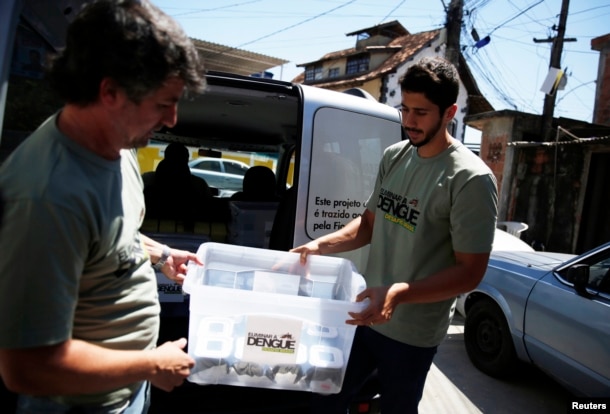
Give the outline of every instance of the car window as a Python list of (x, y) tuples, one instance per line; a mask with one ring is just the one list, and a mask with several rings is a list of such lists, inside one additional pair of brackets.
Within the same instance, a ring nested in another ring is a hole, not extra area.
[(198, 161), (200, 162), (193, 162), (189, 163), (190, 168), (203, 169), (204, 169), (203, 165), (203, 161)]
[[(610, 294), (610, 249), (606, 249), (606, 250), (587, 258), (579, 263), (589, 265), (589, 278), (587, 288), (592, 290)], [(564, 280), (568, 280), (567, 273), (568, 275), (569, 267), (567, 267), (558, 272)]]
[(610, 293), (610, 258), (605, 258), (598, 262), (594, 263), (590, 266), (589, 275), (589, 286), (594, 289), (606, 293)]
[(210, 171), (221, 172), (221, 169), (220, 162), (215, 160), (204, 160), (199, 163), (195, 168), (200, 169), (202, 169)]
[(235, 162), (225, 161), (224, 164), (226, 173), (239, 175), (244, 176), (246, 172), (248, 169), (248, 167), (241, 164)]

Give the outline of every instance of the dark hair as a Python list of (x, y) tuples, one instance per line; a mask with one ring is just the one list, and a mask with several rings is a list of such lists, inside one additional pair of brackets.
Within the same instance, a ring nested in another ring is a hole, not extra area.
[(202, 62), (194, 45), (176, 21), (146, 0), (98, 0), (86, 6), (68, 27), (65, 49), (54, 59), (48, 75), (51, 83), (63, 99), (70, 103), (85, 105), (97, 99), (101, 80), (105, 77), (113, 78), (131, 100), (137, 103), (147, 94), (159, 88), (168, 77), (176, 76), (184, 81), (187, 90), (201, 92), (205, 87), (205, 76)]
[(455, 67), (448, 61), (439, 57), (434, 57), (430, 58), (424, 58), (414, 65), (410, 67), (400, 81), (401, 91), (407, 92), (423, 93), (426, 98), (438, 106), (441, 114), (450, 106), (456, 103), (459, 91), (459, 76)]

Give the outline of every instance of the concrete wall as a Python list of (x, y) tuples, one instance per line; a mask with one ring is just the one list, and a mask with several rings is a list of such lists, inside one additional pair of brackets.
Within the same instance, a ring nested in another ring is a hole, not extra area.
[(606, 125), (610, 125), (610, 34), (608, 34), (591, 40), (591, 48), (600, 52), (596, 90), (596, 95), (593, 119), (594, 123)]
[[(510, 186), (510, 174), (505, 174), (505, 169), (508, 164), (509, 168), (509, 173), (513, 158), (513, 148), (509, 148), (508, 143), (512, 141), (513, 119), (509, 117), (500, 117), (488, 121), (482, 133), (480, 150), (479, 155), (491, 169), (495, 176), (498, 184), (499, 204), (499, 220), (510, 220), (507, 215), (510, 204), (510, 194), (514, 191)], [(505, 176), (507, 180), (505, 183)]]
[(482, 128), (480, 156), (491, 169), (498, 180), (499, 200), (498, 216), (500, 221), (515, 221), (527, 223), (529, 227), (520, 237), (525, 241), (540, 249), (560, 252), (573, 253), (578, 234), (579, 218), (585, 208), (582, 204), (587, 178), (586, 160), (591, 156), (588, 145), (578, 144), (565, 137), (560, 137), (559, 142), (535, 142), (540, 121), (538, 116), (510, 111), (501, 112), (493, 116), (488, 116), (476, 121)]
[(571, 253), (576, 237), (580, 212), (579, 203), (584, 193), (586, 175), (583, 176), (586, 150), (586, 146), (574, 144), (541, 145), (518, 147), (514, 149), (516, 160), (511, 180), (510, 209), (508, 214), (511, 220), (525, 222), (530, 226), (522, 238), (529, 243), (541, 248), (551, 251)]

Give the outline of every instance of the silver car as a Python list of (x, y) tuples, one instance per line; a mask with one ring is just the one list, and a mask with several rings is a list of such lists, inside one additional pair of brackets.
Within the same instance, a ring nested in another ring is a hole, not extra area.
[(520, 361), (533, 364), (577, 395), (589, 397), (610, 397), (610, 242), (597, 248), (578, 256), (568, 254), (533, 251), (493, 251), (484, 278), (478, 288), (458, 299), (458, 311), (465, 316), (464, 337), (466, 350), (471, 361), (480, 371), (501, 379), (515, 374)]
[(217, 188), (221, 196), (228, 196), (232, 193), (242, 190), (243, 184), (243, 179), (246, 172), (250, 167), (246, 164), (235, 160), (221, 158), (205, 157), (201, 157), (190, 161), (189, 166), (191, 174), (204, 179), (210, 187)]

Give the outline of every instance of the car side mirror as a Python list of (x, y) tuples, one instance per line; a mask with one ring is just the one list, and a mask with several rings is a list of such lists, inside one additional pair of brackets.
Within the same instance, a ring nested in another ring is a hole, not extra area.
[(586, 264), (577, 264), (572, 266), (568, 269), (567, 276), (567, 280), (573, 284), (576, 292), (581, 296), (586, 298), (590, 298), (591, 296), (587, 291), (586, 287), (587, 287), (589, 279), (589, 271), (590, 267)]

